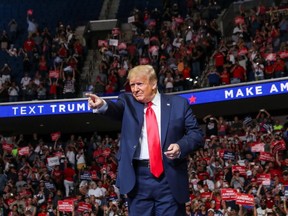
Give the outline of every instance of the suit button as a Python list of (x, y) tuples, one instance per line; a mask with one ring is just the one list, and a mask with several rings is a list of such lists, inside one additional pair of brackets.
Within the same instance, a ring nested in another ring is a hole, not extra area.
[(133, 147), (135, 150), (136, 146), (136, 145), (134, 145)]

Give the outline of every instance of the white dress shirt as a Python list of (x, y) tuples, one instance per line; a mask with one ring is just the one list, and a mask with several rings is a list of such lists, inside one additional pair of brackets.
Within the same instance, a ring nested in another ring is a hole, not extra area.
[[(144, 121), (142, 129), (141, 136), (139, 140), (139, 144), (136, 151), (134, 159), (141, 160), (145, 160), (149, 159), (149, 153), (147, 135), (146, 120), (146, 116), (145, 118), (147, 107), (147, 103), (145, 106), (143, 116), (144, 114)], [(160, 141), (161, 143), (161, 123), (160, 125), (161, 119), (161, 111), (160, 113), (161, 107), (160, 95), (157, 91), (157, 93), (151, 102), (153, 103), (152, 108), (154, 110), (157, 120), (159, 133)]]

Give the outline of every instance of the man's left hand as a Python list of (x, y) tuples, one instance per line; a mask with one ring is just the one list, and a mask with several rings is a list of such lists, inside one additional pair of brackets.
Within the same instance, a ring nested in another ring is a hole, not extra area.
[(170, 144), (166, 152), (163, 153), (168, 157), (166, 158), (168, 158), (172, 160), (178, 158), (179, 158), (181, 151), (180, 152), (180, 147), (177, 143), (174, 143)]

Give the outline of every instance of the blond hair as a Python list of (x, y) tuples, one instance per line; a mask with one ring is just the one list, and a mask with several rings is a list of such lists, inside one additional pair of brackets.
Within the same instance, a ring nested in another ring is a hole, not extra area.
[(127, 79), (130, 80), (132, 76), (148, 76), (149, 81), (152, 82), (157, 82), (157, 75), (154, 69), (151, 65), (139, 65), (137, 66), (136, 66), (129, 71)]

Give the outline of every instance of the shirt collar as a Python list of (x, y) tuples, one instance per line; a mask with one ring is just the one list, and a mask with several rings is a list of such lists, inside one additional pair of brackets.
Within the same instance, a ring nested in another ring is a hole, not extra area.
[(155, 105), (158, 106), (160, 105), (160, 93), (157, 91), (154, 97), (151, 102)]

